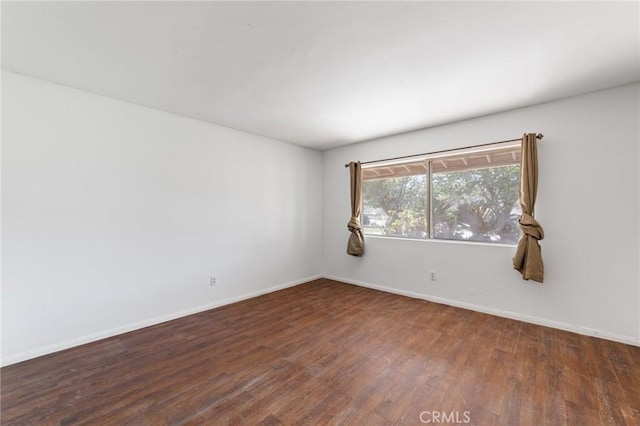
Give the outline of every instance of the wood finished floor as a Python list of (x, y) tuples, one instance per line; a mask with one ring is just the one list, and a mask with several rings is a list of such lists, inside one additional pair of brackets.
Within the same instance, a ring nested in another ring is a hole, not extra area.
[[(453, 420), (464, 421), (465, 410), (473, 425), (626, 425), (640, 424), (640, 348), (353, 286), (324, 279), (4, 368), (2, 370), (2, 425), (90, 424), (94, 425), (273, 424), (347, 424), (351, 425), (420, 424), (420, 412), (459, 413)], [(423, 420), (433, 420), (433, 415), (423, 413)]]

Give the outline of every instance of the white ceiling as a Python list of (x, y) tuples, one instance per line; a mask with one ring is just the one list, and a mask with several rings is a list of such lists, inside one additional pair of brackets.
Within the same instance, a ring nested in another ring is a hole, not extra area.
[(122, 100), (314, 148), (323, 149), (552, 100), (640, 80), (639, 3), (441, 2), (30, 2), (2, 3), (2, 68)]

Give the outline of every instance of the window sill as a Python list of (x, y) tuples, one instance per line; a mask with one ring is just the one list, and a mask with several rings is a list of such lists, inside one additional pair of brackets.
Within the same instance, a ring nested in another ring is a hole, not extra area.
[(388, 236), (374, 235), (364, 234), (365, 239), (395, 240), (420, 242), (433, 243), (456, 244), (478, 246), (501, 247), (516, 248), (518, 244), (494, 243), (471, 241), (457, 240), (435, 239), (409, 238)]

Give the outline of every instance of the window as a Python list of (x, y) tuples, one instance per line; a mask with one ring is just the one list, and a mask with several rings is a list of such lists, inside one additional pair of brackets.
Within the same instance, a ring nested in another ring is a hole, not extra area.
[(491, 149), (456, 151), (401, 163), (377, 164), (363, 167), (363, 232), (367, 235), (389, 236), (406, 238), (458, 240), (510, 244), (516, 244), (520, 236), (517, 220), (521, 213), (519, 202), (520, 146), (499, 145)]

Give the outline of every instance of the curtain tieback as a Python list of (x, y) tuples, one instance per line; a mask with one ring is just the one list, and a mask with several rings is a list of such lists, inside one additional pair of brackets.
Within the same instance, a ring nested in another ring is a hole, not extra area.
[(542, 227), (530, 214), (523, 213), (518, 221), (520, 229), (522, 230), (522, 232), (538, 240), (542, 240), (544, 237), (544, 232)]
[(358, 217), (352, 216), (347, 226), (349, 230), (349, 231), (353, 232), (361, 229), (360, 221)]

